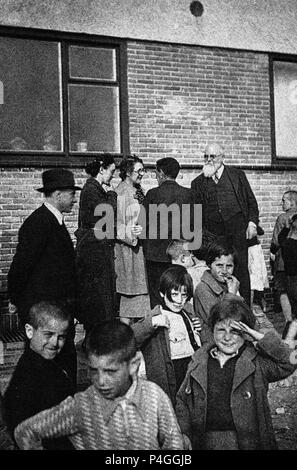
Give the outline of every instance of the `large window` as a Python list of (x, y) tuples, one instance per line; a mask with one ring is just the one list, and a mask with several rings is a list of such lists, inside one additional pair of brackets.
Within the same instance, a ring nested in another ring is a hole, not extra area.
[(66, 164), (72, 160), (84, 160), (86, 156), (105, 152), (118, 156), (129, 151), (127, 124), (125, 53), (124, 45), (120, 43), (104, 43), (95, 39), (79, 41), (76, 37), (59, 39), (49, 37), (23, 37), (0, 36), (0, 158), (9, 162), (19, 160), (30, 162), (34, 161)]
[(275, 157), (281, 161), (287, 160), (288, 162), (292, 162), (292, 159), (297, 159), (297, 62), (291, 62), (283, 60), (272, 60), (273, 85), (274, 99), (273, 107), (274, 123), (274, 138)]

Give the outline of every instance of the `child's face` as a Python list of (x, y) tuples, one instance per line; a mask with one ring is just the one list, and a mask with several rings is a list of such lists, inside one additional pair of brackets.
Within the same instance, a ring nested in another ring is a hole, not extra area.
[(223, 255), (221, 257), (217, 257), (212, 263), (210, 266), (211, 273), (214, 278), (218, 281), (222, 283), (225, 283), (227, 277), (233, 274), (234, 268), (234, 264), (233, 257), (231, 254), (227, 256)]
[(69, 323), (68, 321), (61, 320), (54, 318), (48, 317), (42, 326), (40, 326), (36, 329), (32, 326), (28, 324), (25, 325), (26, 333), (30, 341), (30, 348), (45, 359), (51, 360), (55, 358), (60, 352), (64, 345), (66, 340)]
[(187, 269), (193, 266), (194, 266), (194, 262), (193, 255), (190, 251), (187, 251), (185, 255), (184, 253), (180, 258), (180, 264), (184, 266)]
[(90, 354), (88, 360), (90, 376), (92, 383), (98, 391), (104, 398), (112, 400), (118, 397), (124, 396), (130, 387), (132, 383), (133, 365), (131, 363), (133, 359), (131, 361), (119, 362), (118, 356), (114, 354), (103, 355), (99, 356), (95, 354)]
[(232, 319), (228, 318), (217, 323), (215, 325), (213, 334), (215, 343), (218, 348), (223, 354), (228, 355), (232, 355), (237, 352), (244, 343), (244, 339), (241, 332), (237, 329), (235, 327)]
[(291, 201), (288, 195), (286, 194), (284, 194), (282, 198), (282, 201), (283, 211), (288, 211), (291, 207)]
[(187, 302), (188, 298), (187, 292), (185, 286), (181, 286), (179, 290), (173, 289), (171, 291), (171, 296), (172, 300), (170, 300), (167, 296), (167, 294), (160, 293), (160, 294), (164, 299), (165, 304), (168, 308), (170, 310), (175, 313), (179, 313), (183, 308)]

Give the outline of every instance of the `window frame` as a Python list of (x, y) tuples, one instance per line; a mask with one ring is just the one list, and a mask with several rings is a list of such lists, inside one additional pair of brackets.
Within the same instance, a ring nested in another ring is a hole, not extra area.
[(34, 151), (12, 151), (0, 150), (0, 166), (5, 167), (43, 167), (45, 166), (82, 167), (96, 155), (100, 154), (100, 152), (80, 153), (76, 151), (70, 151), (69, 132), (69, 112), (68, 85), (75, 83), (94, 83), (99, 84), (109, 82), (109, 80), (99, 81), (81, 78), (71, 78), (69, 72), (69, 56), (68, 54), (70, 46), (95, 47), (103, 46), (109, 48), (114, 48), (116, 52), (116, 79), (113, 83), (118, 86), (119, 94), (120, 145), (121, 149), (121, 153), (109, 153), (113, 156), (120, 159), (124, 155), (130, 153), (129, 130), (128, 99), (127, 76), (127, 41), (112, 37), (73, 33), (66, 33), (57, 31), (9, 27), (0, 27), (0, 37), (10, 37), (18, 39), (27, 39), (51, 42), (59, 42), (61, 45), (61, 64), (62, 68), (61, 79), (63, 134), (62, 138), (63, 142), (63, 151), (56, 152)]
[(285, 168), (286, 167), (291, 168), (297, 166), (297, 155), (294, 157), (278, 157), (276, 153), (276, 136), (275, 113), (275, 109), (274, 76), (274, 62), (288, 62), (297, 63), (297, 55), (278, 54), (274, 53), (269, 55), (269, 66), (270, 88), (270, 103), (271, 125), (271, 142), (272, 160), (272, 164), (281, 167)]

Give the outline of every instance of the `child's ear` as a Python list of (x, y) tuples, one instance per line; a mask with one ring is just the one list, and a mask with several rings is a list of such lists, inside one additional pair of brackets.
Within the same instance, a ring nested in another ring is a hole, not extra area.
[(141, 354), (138, 350), (136, 354), (130, 361), (129, 367), (130, 371), (130, 374), (134, 379), (137, 375), (141, 360)]
[(29, 340), (31, 340), (33, 336), (34, 329), (31, 324), (26, 323), (25, 325), (25, 329), (26, 335)]

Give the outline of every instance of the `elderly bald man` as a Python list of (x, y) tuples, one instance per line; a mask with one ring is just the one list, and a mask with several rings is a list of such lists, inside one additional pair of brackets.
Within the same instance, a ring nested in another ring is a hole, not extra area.
[(258, 205), (255, 197), (245, 174), (242, 170), (224, 164), (224, 150), (222, 146), (216, 143), (212, 143), (206, 146), (204, 157), (204, 166), (201, 174), (192, 181), (191, 186), (195, 199), (195, 203), (200, 203), (203, 207), (203, 227), (207, 229), (218, 237), (218, 241), (225, 244), (233, 245), (237, 252), (238, 256), (238, 262), (234, 273), (240, 282), (240, 293), (249, 305), (250, 303), (250, 282), (248, 270), (248, 252), (247, 239), (250, 239), (257, 234), (257, 228), (259, 216)]

